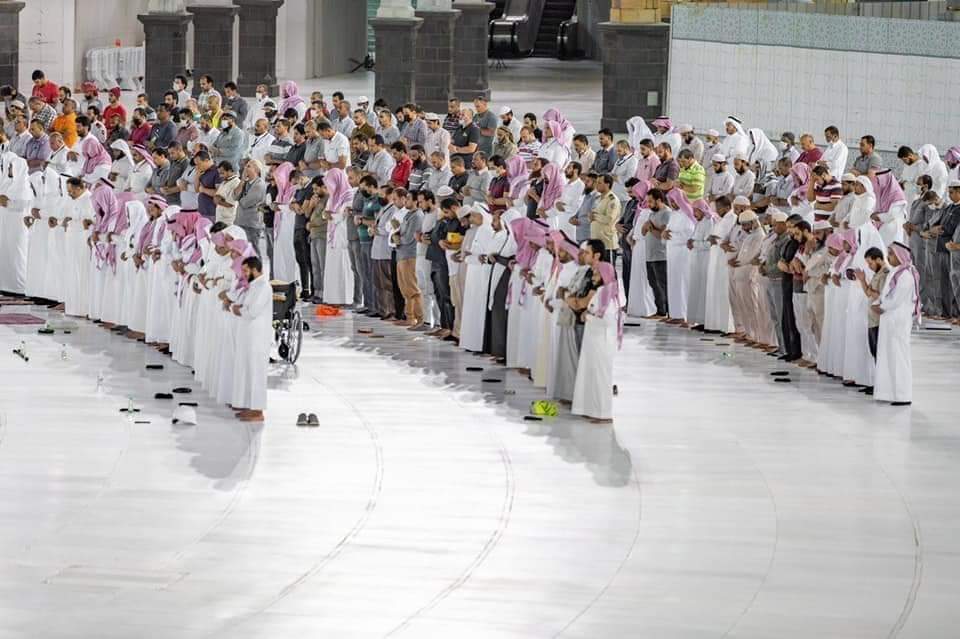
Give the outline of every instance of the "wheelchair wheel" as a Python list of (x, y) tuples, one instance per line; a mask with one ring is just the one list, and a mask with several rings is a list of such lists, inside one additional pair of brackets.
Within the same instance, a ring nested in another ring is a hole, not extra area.
[(299, 310), (294, 310), (291, 319), (287, 335), (289, 344), (288, 352), (285, 358), (288, 362), (292, 364), (296, 362), (301, 352), (303, 336), (303, 322), (301, 314)]

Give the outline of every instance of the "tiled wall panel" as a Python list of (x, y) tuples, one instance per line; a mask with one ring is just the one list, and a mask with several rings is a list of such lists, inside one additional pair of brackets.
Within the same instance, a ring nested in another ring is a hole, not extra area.
[[(880, 150), (893, 151), (901, 144), (935, 143), (942, 152), (960, 141), (960, 60), (960, 50), (948, 51), (942, 45), (960, 41), (960, 23), (917, 21), (675, 5), (673, 14), (668, 111), (675, 122), (688, 122), (700, 130), (720, 127), (725, 116), (736, 113), (748, 127), (761, 127), (774, 139), (786, 128), (798, 134), (811, 131), (822, 144), (822, 131), (828, 124), (838, 125), (846, 142), (854, 147), (860, 135), (870, 133), (877, 138)], [(924, 27), (914, 34), (913, 26)], [(877, 50), (895, 49), (906, 53)]]

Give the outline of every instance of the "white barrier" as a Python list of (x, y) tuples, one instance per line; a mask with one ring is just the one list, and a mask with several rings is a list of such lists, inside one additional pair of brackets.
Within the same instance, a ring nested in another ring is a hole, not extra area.
[(102, 92), (118, 86), (123, 90), (132, 91), (142, 91), (144, 71), (144, 46), (138, 47), (108, 47), (94, 48), (87, 51), (85, 55), (85, 78), (95, 83)]

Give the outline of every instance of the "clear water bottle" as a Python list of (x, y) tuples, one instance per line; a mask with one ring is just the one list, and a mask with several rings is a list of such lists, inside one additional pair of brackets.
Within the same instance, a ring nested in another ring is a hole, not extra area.
[(731, 360), (735, 358), (734, 354), (735, 353), (723, 351), (721, 355), (722, 359)]
[(134, 401), (132, 397), (133, 396), (128, 396), (128, 400), (127, 411), (128, 415), (132, 415), (134, 412)]
[(27, 359), (27, 352), (26, 348), (25, 341), (21, 340), (19, 348), (19, 352), (22, 358)]
[(96, 392), (99, 394), (103, 392), (104, 375), (102, 369), (98, 371), (96, 383)]
[(60, 357), (62, 361), (67, 361), (68, 357), (67, 348), (65, 343), (61, 343)]

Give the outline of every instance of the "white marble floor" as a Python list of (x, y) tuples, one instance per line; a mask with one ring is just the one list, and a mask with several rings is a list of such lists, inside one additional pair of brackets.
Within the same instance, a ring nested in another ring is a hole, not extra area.
[[(618, 362), (615, 427), (595, 426), (565, 416), (539, 423), (522, 420), (528, 402), (539, 397), (525, 379), (492, 366), (481, 374), (464, 370), (480, 361), (445, 344), (350, 316), (315, 322), (298, 366), (273, 369), (267, 424), (255, 427), (234, 421), (199, 390), (186, 399), (200, 403), (198, 427), (170, 425), (171, 403), (152, 399), (153, 393), (192, 383), (188, 372), (143, 346), (86, 323), (71, 335), (40, 336), (33, 327), (0, 326), (0, 637), (59, 638), (503, 637), (808, 638), (956, 637), (960, 594), (960, 428), (952, 409), (959, 351), (956, 333), (924, 332), (915, 339), (916, 396), (913, 408), (885, 407), (806, 371), (793, 371), (791, 385), (772, 382), (772, 358), (655, 323), (629, 328)], [(296, 428), (293, 421), (302, 410), (320, 414), (321, 428)], [(136, 423), (119, 413), (131, 395), (142, 410)], [(9, 353), (23, 339), (28, 344), (29, 363)], [(381, 339), (355, 333), (359, 326), (375, 326)], [(145, 371), (148, 362), (165, 363), (164, 371)]]

